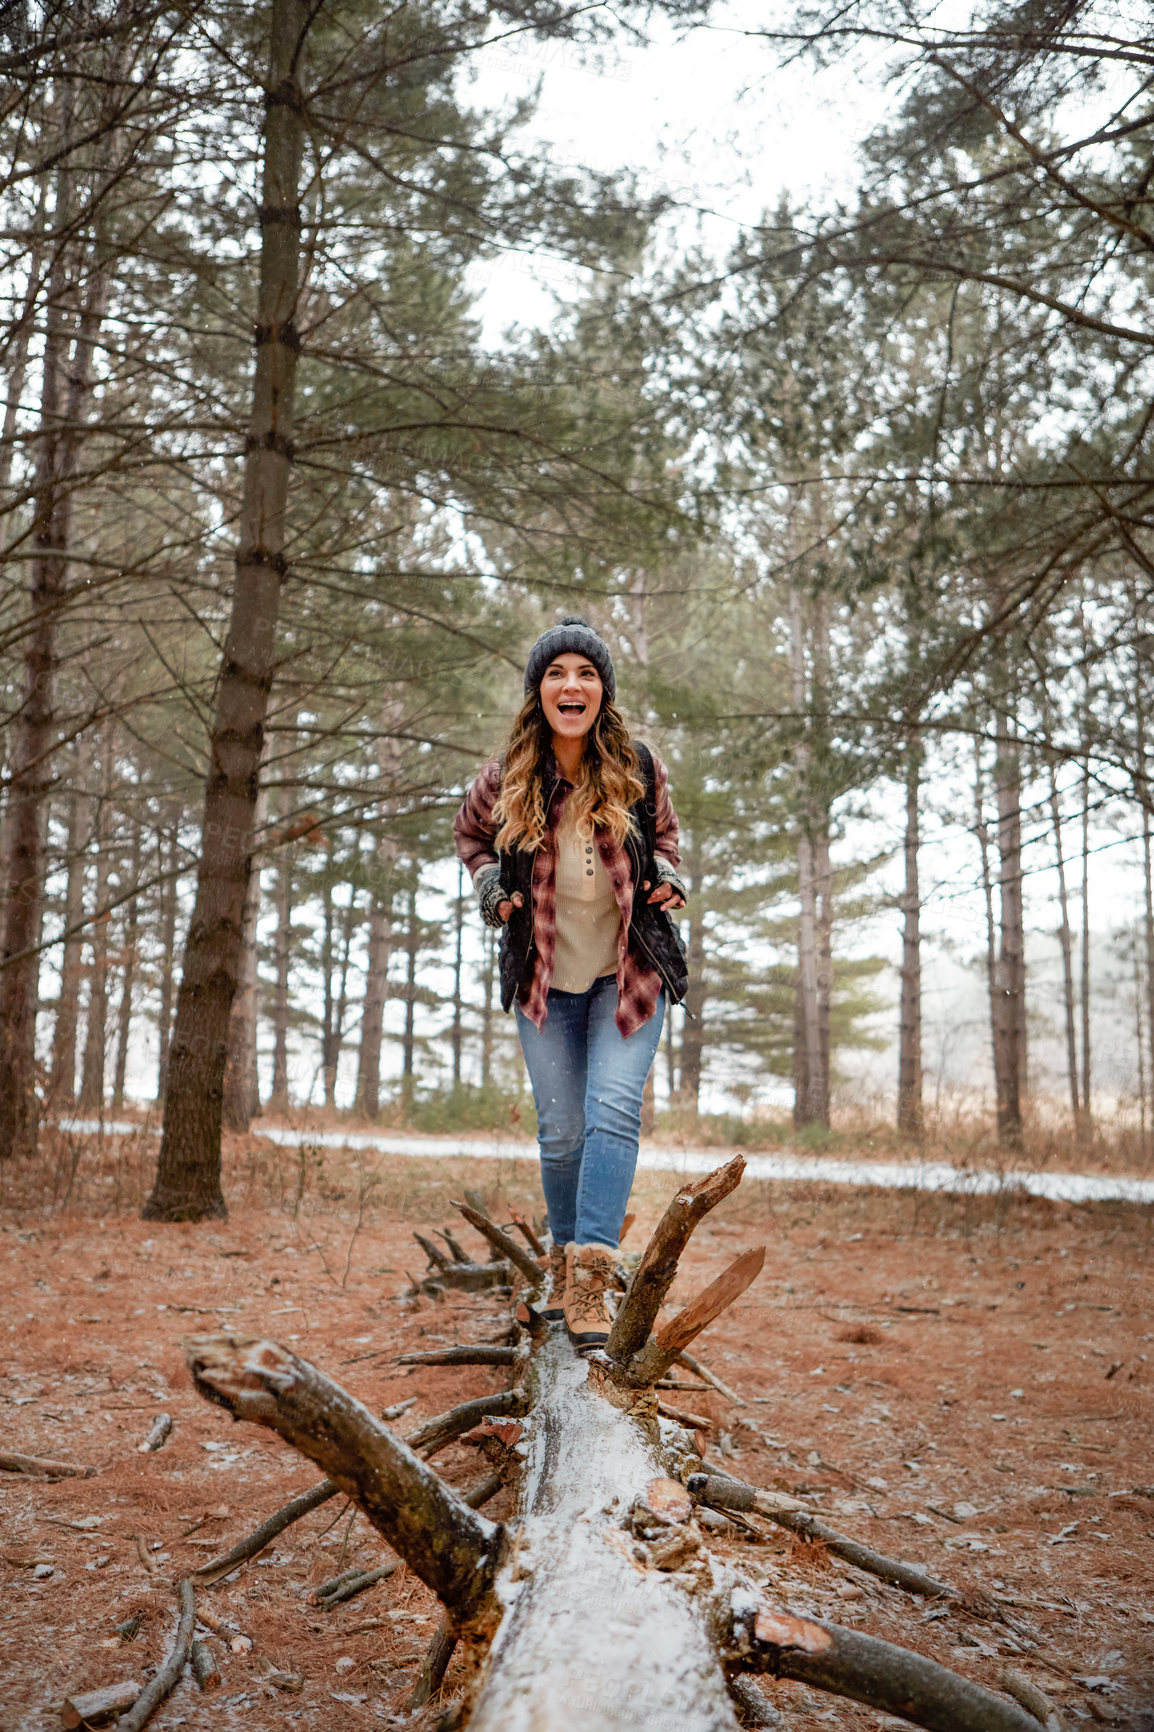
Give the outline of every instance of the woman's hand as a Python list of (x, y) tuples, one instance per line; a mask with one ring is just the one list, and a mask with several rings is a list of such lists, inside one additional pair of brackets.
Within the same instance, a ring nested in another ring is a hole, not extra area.
[[(668, 913), (685, 907), (685, 900), (677, 893), (669, 882), (663, 882), (653, 889), (646, 899), (649, 904), (663, 905)], [(642, 888), (647, 891), (651, 888), (649, 881), (644, 881)]]
[(520, 908), (524, 906), (524, 900), (521, 892), (514, 892), (512, 898), (502, 900), (497, 907), (498, 917), (503, 924), (508, 923), (514, 908)]

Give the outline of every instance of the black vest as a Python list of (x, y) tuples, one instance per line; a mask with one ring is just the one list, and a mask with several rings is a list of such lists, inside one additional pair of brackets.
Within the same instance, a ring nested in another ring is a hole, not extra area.
[[(660, 906), (650, 904), (639, 887), (647, 880), (652, 888), (657, 884), (655, 857), (656, 831), (656, 788), (653, 758), (647, 747), (639, 743), (635, 746), (645, 782), (645, 795), (631, 807), (632, 826), (625, 842), (633, 884), (633, 903), (628, 932), (628, 946), (642, 964), (655, 969), (661, 977), (670, 1003), (681, 1003), (687, 988), (686, 950), (673, 919)], [(499, 957), (502, 1008), (508, 1011), (520, 988), (531, 980), (536, 953), (533, 925), (532, 881), (536, 850), (500, 850), (501, 886), (507, 898), (520, 891), (524, 906), (514, 908), (501, 933)], [(549, 818), (559, 785), (555, 779), (546, 799), (546, 813)]]

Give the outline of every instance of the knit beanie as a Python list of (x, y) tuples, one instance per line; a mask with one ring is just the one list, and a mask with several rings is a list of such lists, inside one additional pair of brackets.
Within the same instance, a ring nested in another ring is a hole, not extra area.
[(525, 670), (524, 689), (526, 694), (537, 689), (549, 665), (560, 655), (570, 653), (586, 657), (596, 668), (608, 699), (615, 701), (615, 674), (608, 646), (592, 626), (577, 616), (569, 616), (543, 633), (532, 647)]

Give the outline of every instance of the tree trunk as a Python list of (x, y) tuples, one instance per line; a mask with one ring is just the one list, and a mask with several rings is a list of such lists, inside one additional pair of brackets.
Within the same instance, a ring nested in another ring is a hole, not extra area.
[(109, 721), (103, 729), (100, 786), (95, 827), (96, 861), (95, 903), (98, 915), (89, 928), (90, 960), (85, 1039), (79, 1104), (82, 1112), (101, 1114), (104, 1106), (107, 1041), (110, 914), (98, 912), (105, 909), (110, 897), (114, 824), (111, 807), (111, 794), (115, 763), (113, 723)]
[[(510, 1473), (520, 1457), (516, 1513), (506, 1525), (485, 1521), (414, 1453), (427, 1430), (402, 1440), (318, 1370), (275, 1341), (223, 1335), (190, 1338), (183, 1345), (197, 1393), (239, 1418), (272, 1428), (328, 1475), (313, 1497), (334, 1485), (356, 1502), (408, 1567), (442, 1600), (448, 1616), (434, 1638), (441, 1674), (454, 1639), (464, 1642), (471, 1677), (465, 1702), (470, 1732), (613, 1732), (624, 1723), (694, 1732), (737, 1732), (726, 1673), (747, 1669), (791, 1677), (938, 1732), (1037, 1732), (1038, 1723), (1020, 1707), (917, 1653), (773, 1603), (741, 1572), (710, 1555), (695, 1517), (696, 1498), (772, 1513), (781, 1497), (704, 1473), (687, 1431), (659, 1418), (654, 1383), (678, 1351), (744, 1292), (763, 1264), (765, 1247), (746, 1253), (649, 1340), (693, 1227), (741, 1179), (742, 1159), (684, 1186), (669, 1206), (640, 1261), (603, 1353), (582, 1362), (561, 1330), (547, 1330), (525, 1302), (515, 1314), (528, 1339), (516, 1362), (522, 1389), (507, 1396), (504, 1413), (529, 1411), (525, 1425), (515, 1418), (484, 1421), (471, 1438)], [(950, 1589), (823, 1528), (862, 1567), (923, 1592)], [(460, 1409), (461, 1423), (474, 1424), (484, 1398)], [(530, 1296), (539, 1288), (541, 1272), (526, 1258)]]
[(482, 984), (481, 1037), (482, 1088), (487, 1089), (491, 1086), (494, 1037), (497, 940), (492, 928), (485, 927), (483, 935), (484, 959)]
[[(45, 871), (46, 811), (53, 778), (52, 755), (55, 743), (59, 616), (66, 591), (74, 477), (90, 390), (92, 345), (101, 321), (108, 282), (103, 271), (93, 274), (87, 305), (78, 322), (70, 360), (67, 309), (73, 290), (68, 271), (77, 264), (76, 249), (65, 242), (72, 220), (74, 174), (61, 167), (57, 173), (52, 230), (59, 237), (47, 288), (41, 388), (40, 445), (33, 490), (30, 626), (24, 641), (22, 697), (15, 720), (0, 866), (6, 908), (0, 976), (0, 1160), (35, 1153), (40, 1115), (35, 1085), (35, 1032), (39, 987), (39, 951)], [(70, 131), (74, 90), (70, 83), (61, 104), (60, 136)]]
[(1081, 996), (1082, 1078), (1081, 1108), (1077, 1123), (1077, 1140), (1083, 1144), (1090, 1143), (1093, 1133), (1091, 1047), (1091, 977), (1089, 899), (1089, 853), (1090, 770), (1088, 758), (1084, 765), (1081, 831), (1081, 892), (1082, 914), (1081, 937)]
[(1025, 972), (1021, 850), (1021, 773), (1019, 749), (1007, 723), (999, 721), (994, 776), (998, 821), (1000, 942), (995, 974), (996, 990), (994, 1006), (994, 1055), (997, 1096), (997, 1127), (1000, 1140), (1010, 1146), (1020, 1145), (1023, 1127), (1023, 1074), (1025, 1063)]
[(789, 590), (792, 692), (798, 735), (794, 754), (798, 788), (796, 851), (798, 874), (798, 956), (795, 1013), (793, 1124), (800, 1128), (812, 1123), (829, 1125), (828, 1076), (823, 1071), (821, 934), (819, 908), (821, 869), (814, 822), (815, 808), (812, 785), (813, 757), (802, 594), (795, 583)]
[(61, 968), (61, 982), (54, 1028), (50, 1094), (57, 1110), (75, 1105), (78, 1019), (85, 936), (80, 928), (84, 913), (84, 893), (89, 841), (89, 800), (78, 787), (71, 797), (67, 842), (67, 862), (64, 919), (65, 936)]
[(157, 859), (161, 870), (160, 901), (160, 1001), (158, 1021), (157, 1101), (165, 1099), (172, 1026), (173, 1000), (173, 973), (179, 905), (180, 826), (182, 811), (178, 801), (168, 802), (171, 830), (157, 829)]
[(705, 968), (703, 850), (696, 834), (691, 831), (685, 849), (685, 879), (689, 912), (687, 948), (688, 983), (684, 1003), (679, 1076), (679, 1092), (682, 1102), (698, 1112), (704, 1060), (706, 987)]
[(289, 1109), (287, 1039), (288, 1035), (293, 900), (292, 843), (282, 842), (279, 848), (276, 885), (276, 905), (277, 921), (275, 941), (276, 978), (273, 1000), (273, 1074), (269, 1108), (273, 1113), (285, 1114)]
[(206, 791), (196, 900), (186, 945), (170, 1058), (162, 1139), (155, 1185), (142, 1213), (150, 1220), (202, 1219), (227, 1213), (220, 1183), (222, 1093), (230, 1013), (238, 979), (244, 906), (281, 587), (287, 569), (285, 522), (292, 454), (294, 395), (300, 341), (295, 322), (300, 276), (300, 216), (298, 199), (306, 120), (298, 72), (310, 15), (302, 0), (273, 0), (265, 114), (257, 352), (232, 612), (221, 669)]
[[(222, 1102), (222, 1124), (229, 1131), (246, 1135), (260, 1108), (258, 1065), (258, 1016), (259, 1012), (258, 925), (261, 909), (261, 865), (259, 852), (250, 856), (248, 881), (243, 908), (241, 946), (237, 988), (229, 1019), (228, 1048)], [(267, 810), (267, 792), (262, 784), (254, 813), (254, 834), (258, 849), (262, 846)]]
[[(377, 842), (376, 857), (370, 877), (370, 897), (365, 989), (363, 998), (355, 1101), (356, 1109), (371, 1119), (380, 1116), (381, 1047), (388, 988), (387, 972), (392, 946), (392, 917), (397, 846), (392, 836), (382, 832)], [(377, 752), (382, 818), (387, 821), (400, 763), (400, 743), (388, 730), (399, 725), (403, 711), (398, 699), (390, 699), (383, 708)]]
[(924, 1132), (922, 1046), (919, 853), (920, 829), (919, 808), (922, 755), (920, 742), (912, 730), (906, 744), (906, 819), (904, 843), (904, 887), (901, 905), (903, 918), (900, 1014), (898, 1101), (897, 1129), (920, 1139)]
[(462, 1081), (463, 1032), (463, 942), (465, 903), (464, 898), (464, 866), (458, 861), (457, 892), (454, 907), (454, 968), (453, 1013), (451, 1028), (452, 1082), (453, 1089), (459, 1089)]
[(985, 791), (982, 761), (982, 742), (979, 736), (974, 737), (975, 769), (974, 789), (975, 805), (975, 832), (979, 843), (981, 876), (984, 904), (986, 943), (986, 968), (988, 1000), (990, 1010), (992, 1051), (995, 1059), (995, 1091), (997, 1095), (997, 1046), (999, 1034), (996, 926), (994, 908), (993, 885), (990, 857), (991, 847), (986, 817)]
[(1052, 758), (1049, 763), (1049, 800), (1055, 847), (1061, 921), (1058, 934), (1063, 964), (1063, 999), (1065, 1024), (1067, 1069), (1073, 1122), (1076, 1131), (1079, 1123), (1080, 1104), (1072, 940), (1060, 809), (1055, 765)]
[[(414, 1085), (416, 977), (419, 942), (417, 915), (417, 894), (415, 884), (407, 893), (405, 950), (406, 954), (406, 976), (404, 992), (405, 1012), (402, 1045), (402, 1089), (407, 1107), (411, 1103)], [(413, 870), (417, 870), (417, 863), (413, 861)]]
[(117, 1020), (117, 1043), (113, 1095), (113, 1110), (118, 1113), (124, 1105), (128, 1054), (130, 1042), (140, 920), (140, 902), (139, 889), (142, 861), (142, 827), (135, 817), (132, 821), (133, 836), (130, 869), (134, 892), (128, 904), (123, 943), (124, 949), (120, 997)]

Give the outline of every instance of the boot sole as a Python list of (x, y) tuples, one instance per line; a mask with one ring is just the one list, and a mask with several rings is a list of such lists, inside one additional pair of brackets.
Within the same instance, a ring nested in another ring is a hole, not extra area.
[(605, 1346), (608, 1339), (608, 1332), (589, 1332), (578, 1334), (569, 1331), (570, 1339), (575, 1349), (580, 1353), (596, 1350)]
[(544, 1320), (551, 1323), (564, 1321), (564, 1312), (562, 1308), (558, 1307), (538, 1310), (537, 1315)]

